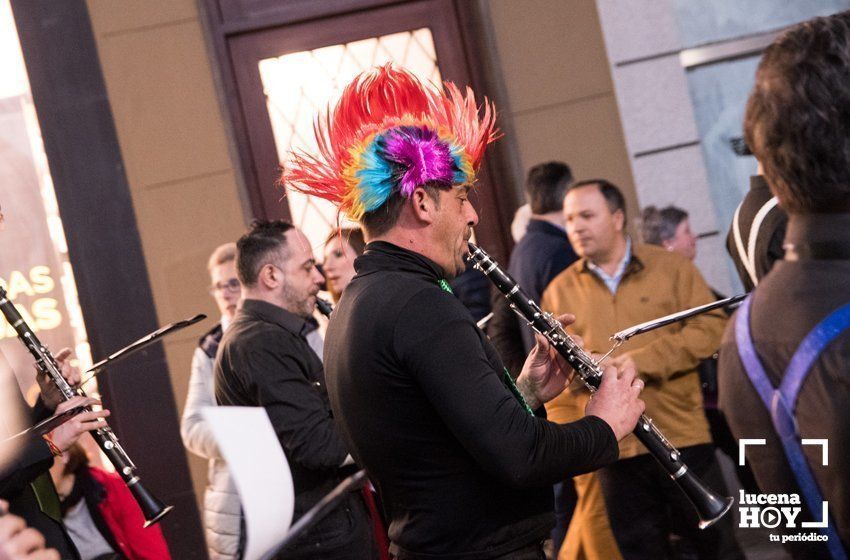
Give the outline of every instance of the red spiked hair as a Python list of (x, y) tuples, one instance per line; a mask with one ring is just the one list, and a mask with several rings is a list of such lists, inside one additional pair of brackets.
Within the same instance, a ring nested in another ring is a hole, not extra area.
[(317, 119), (314, 127), (319, 153), (315, 156), (300, 151), (293, 154), (292, 162), (284, 172), (282, 180), (290, 188), (331, 201), (357, 221), (363, 214), (380, 206), (398, 186), (398, 171), (380, 149), (382, 139), (387, 132), (400, 127), (419, 127), (433, 131), (448, 148), (454, 158), (452, 162), (463, 182), (472, 182), (487, 145), (497, 138), (494, 106), (485, 99), (481, 116), (472, 91), (467, 87), (465, 97), (452, 82), (445, 82), (445, 92), (431, 86), (423, 85), (412, 73), (386, 65), (361, 74), (347, 85), (336, 105)]

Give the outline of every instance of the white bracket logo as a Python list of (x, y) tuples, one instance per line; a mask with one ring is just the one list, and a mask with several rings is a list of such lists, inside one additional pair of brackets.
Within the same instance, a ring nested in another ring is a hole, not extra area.
[[(745, 439), (739, 439), (739, 444), (738, 465), (743, 466), (746, 464), (745, 450), (748, 445), (766, 445), (766, 439), (762, 438)], [(801, 445), (818, 445), (822, 447), (821, 460), (821, 466), (828, 466), (828, 440), (824, 438), (818, 438), (814, 439), (801, 439)], [(822, 508), (821, 521), (817, 522), (802, 522), (802, 527), (811, 528), (825, 528), (828, 524), (828, 501), (822, 501)]]

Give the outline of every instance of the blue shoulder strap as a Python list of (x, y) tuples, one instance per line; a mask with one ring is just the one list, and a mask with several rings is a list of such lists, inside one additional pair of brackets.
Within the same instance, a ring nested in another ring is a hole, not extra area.
[[(779, 389), (775, 389), (766, 374), (753, 346), (749, 321), (752, 293), (738, 311), (735, 326), (735, 333), (738, 351), (746, 372), (764, 404), (770, 412), (774, 428), (783, 446), (785, 454), (808, 508), (815, 518), (822, 509), (823, 498), (802, 450), (801, 440), (795, 416), (796, 403), (801, 387), (813, 364), (825, 347), (850, 325), (850, 303), (840, 307), (820, 322), (804, 339), (795, 352), (783, 376)], [(828, 514), (827, 526), (819, 529), (828, 539), (826, 543), (832, 560), (847, 560), (847, 555), (836, 532), (833, 518)]]

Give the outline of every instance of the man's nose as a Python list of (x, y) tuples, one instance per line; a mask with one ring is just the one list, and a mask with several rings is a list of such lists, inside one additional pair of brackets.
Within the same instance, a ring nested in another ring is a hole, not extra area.
[(469, 226), (473, 227), (477, 225), (479, 219), (477, 212), (472, 204), (468, 204), (467, 222)]

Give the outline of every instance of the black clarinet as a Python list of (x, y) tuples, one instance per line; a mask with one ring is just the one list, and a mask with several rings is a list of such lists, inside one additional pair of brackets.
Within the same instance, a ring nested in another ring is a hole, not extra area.
[[(119, 443), (117, 438), (109, 426), (104, 422), (102, 427), (90, 433), (128, 487), (141, 508), (146, 521), (144, 527), (154, 524), (174, 508), (172, 506), (166, 506), (145, 488), (136, 474), (136, 467)], [(47, 375), (57, 387), (66, 401), (78, 395), (86, 396), (82, 389), (72, 387), (63, 376), (57, 362), (50, 352), (38, 339), (9, 299), (6, 291), (0, 286), (0, 310), (15, 330), (19, 338), (35, 359), (38, 369)]]
[(316, 306), (319, 312), (323, 315), (329, 319), (333, 310), (333, 305), (326, 300), (317, 296), (316, 300)]
[[(504, 270), (484, 251), (472, 243), (468, 243), (470, 254), (468, 258), (473, 262), (474, 267), (484, 273), (507, 298), (513, 310), (517, 313), (537, 332), (542, 334), (576, 372), (590, 391), (594, 392), (598, 389), (602, 379), (602, 367), (574, 341), (552, 315), (541, 310), (537, 303), (530, 299), (512, 277)], [(633, 433), (663, 467), (695, 507), (700, 519), (699, 526), (701, 530), (709, 527), (726, 514), (734, 502), (734, 498), (721, 496), (706, 486), (682, 461), (680, 453), (645, 414), (641, 416)]]

